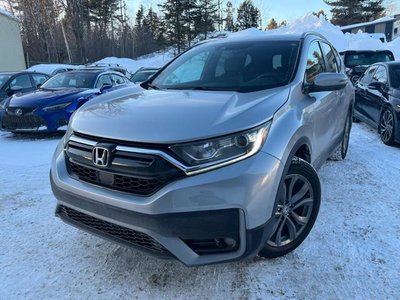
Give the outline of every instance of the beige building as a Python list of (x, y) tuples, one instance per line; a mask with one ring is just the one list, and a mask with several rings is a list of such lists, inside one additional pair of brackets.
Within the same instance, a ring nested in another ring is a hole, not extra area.
[(26, 68), (21, 38), (19, 24), (19, 20), (15, 17), (11, 15), (4, 11), (0, 7), (0, 71), (20, 71)]

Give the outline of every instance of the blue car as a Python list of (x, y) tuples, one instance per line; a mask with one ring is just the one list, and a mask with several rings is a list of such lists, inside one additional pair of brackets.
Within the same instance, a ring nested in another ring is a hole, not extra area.
[(86, 102), (96, 96), (104, 93), (113, 90), (132, 84), (124, 75), (114, 71), (95, 71), (82, 70), (63, 73), (54, 76), (47, 81), (36, 91), (26, 94), (16, 94), (4, 100), (0, 104), (0, 113), (1, 129), (6, 131), (17, 132), (30, 132), (34, 131), (53, 132), (66, 129), (69, 120), (74, 111)]

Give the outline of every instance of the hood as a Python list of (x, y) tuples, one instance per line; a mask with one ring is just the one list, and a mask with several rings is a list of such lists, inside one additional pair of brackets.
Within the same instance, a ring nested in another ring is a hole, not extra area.
[(236, 132), (256, 126), (270, 119), (274, 114), (288, 99), (290, 87), (283, 87), (270, 90), (248, 93), (201, 91), (136, 90), (136, 92), (117, 97), (109, 97), (105, 96), (94, 103), (89, 102), (76, 112), (71, 124), (73, 130), (84, 134), (120, 140), (148, 143), (175, 143), (196, 140)]
[[(25, 94), (15, 95), (10, 98), (8, 105), (10, 107), (31, 107), (29, 108), (38, 107), (43, 105), (47, 105), (54, 102), (62, 100), (74, 100), (86, 94), (88, 90), (86, 89), (78, 89), (73, 88), (73, 89), (48, 90), (41, 89)], [(69, 99), (72, 95), (73, 99)]]

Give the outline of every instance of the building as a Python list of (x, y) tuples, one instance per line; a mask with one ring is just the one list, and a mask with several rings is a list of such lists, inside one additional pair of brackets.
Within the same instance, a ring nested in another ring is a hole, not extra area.
[(361, 30), (363, 32), (375, 35), (379, 37), (379, 33), (383, 37), (384, 34), (387, 42), (391, 41), (395, 38), (400, 34), (399, 29), (400, 31), (400, 14), (392, 17), (384, 17), (371, 22), (359, 23), (341, 27), (341, 30), (345, 33), (349, 32), (354, 34)]
[(0, 8), (0, 71), (18, 71), (26, 69), (19, 24), (19, 19), (13, 16)]

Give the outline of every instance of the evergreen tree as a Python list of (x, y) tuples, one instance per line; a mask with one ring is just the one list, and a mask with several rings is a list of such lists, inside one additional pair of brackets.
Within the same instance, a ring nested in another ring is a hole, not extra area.
[(255, 7), (251, 0), (245, 0), (245, 1), (241, 3), (237, 11), (237, 15), (236, 30), (241, 30), (253, 27), (258, 27), (260, 22), (260, 17), (261, 15), (259, 9)]
[(229, 31), (233, 31), (234, 29), (233, 9), (233, 6), (231, 2), (229, 0), (226, 5), (226, 11), (225, 9), (226, 14), (225, 23), (225, 30)]
[(272, 30), (278, 28), (278, 24), (276, 20), (273, 18), (272, 18), (267, 26), (267, 30)]
[(383, 0), (380, 0), (376, 1), (366, 1), (364, 8), (365, 17), (366, 21), (371, 21), (379, 18), (384, 16), (385, 14), (385, 8), (383, 5)]
[(327, 4), (331, 6), (332, 20), (331, 20), (333, 24), (342, 26), (357, 23), (370, 21), (375, 19), (384, 15), (385, 10), (383, 6), (383, 0), (324, 0)]
[(191, 45), (190, 44), (193, 34), (193, 11), (195, 7), (195, 3), (194, 0), (166, 0), (164, 4), (160, 4), (159, 6), (164, 15), (163, 18), (166, 29), (166, 35), (168, 40), (170, 44), (176, 47), (178, 53), (185, 49), (187, 44)]
[(210, 32), (215, 31), (215, 27), (214, 25), (218, 20), (218, 11), (217, 4), (212, 0), (198, 0), (196, 6), (194, 13), (194, 19), (195, 35), (200, 33), (204, 35), (204, 39), (207, 39), (207, 33)]

